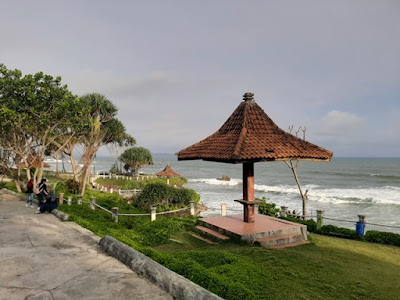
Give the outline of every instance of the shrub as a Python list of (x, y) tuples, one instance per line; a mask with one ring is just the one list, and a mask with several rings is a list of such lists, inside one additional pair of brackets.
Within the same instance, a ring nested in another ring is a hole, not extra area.
[(356, 231), (350, 229), (337, 227), (332, 225), (326, 225), (321, 227), (320, 233), (324, 235), (339, 237), (344, 238), (358, 240), (362, 238), (355, 232)]
[(310, 232), (317, 232), (317, 223), (313, 220), (309, 220), (305, 221), (294, 217), (285, 217), (287, 218), (282, 218), (284, 219), (293, 222), (303, 224), (303, 225), (307, 225), (307, 230)]
[(66, 191), (68, 193), (74, 194), (78, 194), (79, 192), (79, 182), (78, 182), (73, 179), (69, 179), (65, 181)]
[(365, 240), (371, 242), (385, 244), (397, 246), (400, 246), (400, 234), (399, 234), (388, 232), (371, 231), (367, 231), (364, 237)]
[(182, 207), (189, 204), (190, 201), (195, 201), (193, 202), (198, 203), (200, 199), (200, 195), (193, 190), (184, 188), (177, 188), (171, 187), (164, 183), (152, 183), (145, 186), (143, 190), (137, 199), (137, 204), (141, 207), (148, 208), (151, 206), (161, 206), (166, 209), (170, 206)]
[(254, 200), (261, 201), (263, 202), (259, 204), (259, 213), (265, 215), (271, 216), (274, 217), (278, 217), (278, 215), (280, 211), (280, 209), (276, 207), (276, 204), (271, 202), (272, 203), (269, 203), (267, 202), (265, 197), (262, 197), (262, 199), (257, 198)]

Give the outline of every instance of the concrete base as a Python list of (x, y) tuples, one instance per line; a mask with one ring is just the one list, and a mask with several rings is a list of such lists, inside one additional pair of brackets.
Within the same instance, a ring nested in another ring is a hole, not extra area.
[(304, 225), (295, 223), (280, 219), (259, 214), (255, 215), (255, 223), (249, 223), (243, 222), (243, 214), (238, 215), (234, 215), (219, 217), (202, 218), (200, 222), (203, 226), (219, 233), (230, 237), (233, 239), (244, 241), (251, 243), (258, 242), (265, 247), (273, 247), (279, 245), (288, 245), (304, 241), (307, 241), (307, 227)]

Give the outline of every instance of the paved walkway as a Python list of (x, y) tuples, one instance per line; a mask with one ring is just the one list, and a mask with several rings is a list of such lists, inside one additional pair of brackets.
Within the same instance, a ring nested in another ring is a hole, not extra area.
[(98, 237), (72, 222), (62, 222), (50, 213), (34, 214), (35, 209), (25, 207), (25, 202), (18, 197), (0, 191), (0, 299), (44, 299), (139, 299), (174, 299), (170, 295), (145, 279), (141, 278), (119, 261), (103, 252), (97, 244)]

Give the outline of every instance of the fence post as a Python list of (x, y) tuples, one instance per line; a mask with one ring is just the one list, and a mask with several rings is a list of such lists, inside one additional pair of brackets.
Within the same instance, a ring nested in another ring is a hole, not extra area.
[(221, 203), (221, 216), (226, 216), (226, 203)]
[(110, 188), (110, 192), (112, 195), (113, 192), (113, 188)]
[(108, 189), (106, 186), (104, 189), (104, 190), (107, 194)]
[(102, 178), (105, 179), (105, 174), (104, 172)]
[(288, 207), (286, 206), (281, 206), (281, 210), (280, 215), (282, 218), (286, 218), (287, 217)]
[(72, 196), (68, 196), (68, 198), (67, 202), (68, 206), (71, 206), (72, 202)]
[(190, 201), (190, 215), (193, 216), (195, 215), (195, 203), (194, 201)]
[(357, 235), (359, 235), (363, 236), (365, 233), (365, 220), (366, 216), (364, 215), (358, 215), (359, 220), (356, 224), (356, 231)]
[(90, 208), (93, 210), (95, 210), (96, 198), (95, 197), (91, 197), (90, 200)]
[(323, 217), (324, 211), (322, 210), (317, 210), (317, 230), (320, 230), (323, 225)]
[(254, 212), (255, 214), (259, 214), (259, 205), (254, 205)]
[(156, 213), (157, 207), (151, 207), (151, 221), (155, 221), (156, 219)]
[(79, 194), (77, 204), (80, 205), (82, 205), (82, 196), (80, 195)]
[(118, 194), (121, 194), (121, 189), (119, 189), (118, 192)]
[(114, 213), (112, 215), (114, 219), (115, 224), (116, 223), (118, 223), (118, 213), (119, 209), (118, 207), (114, 207), (110, 210)]
[(120, 176), (116, 175), (116, 179), (119, 179), (119, 177)]
[(63, 203), (63, 199), (64, 193), (59, 193), (59, 205), (62, 205)]

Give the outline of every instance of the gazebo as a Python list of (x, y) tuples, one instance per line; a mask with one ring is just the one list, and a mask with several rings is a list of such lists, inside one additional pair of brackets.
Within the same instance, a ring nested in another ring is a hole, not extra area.
[(164, 169), (164, 170), (156, 174), (158, 176), (156, 177), (167, 178), (167, 184), (169, 184), (169, 178), (174, 177), (181, 177), (181, 175), (172, 170), (171, 166), (169, 165), (167, 165)]
[[(27, 158), (28, 166), (29, 164), (28, 168), (31, 167), (37, 168), (41, 166), (41, 162), (38, 156), (30, 154)], [(17, 168), (26, 168), (25, 163), (22, 162), (17, 165)], [(43, 166), (44, 168), (48, 168), (51, 166), (43, 161)]]
[(218, 131), (204, 139), (176, 153), (178, 160), (192, 160), (201, 159), (207, 161), (211, 161), (235, 164), (239, 163), (243, 164), (243, 199), (235, 200), (242, 204), (244, 208), (243, 221), (246, 223), (254, 223), (256, 218), (254, 210), (254, 205), (258, 203), (254, 199), (254, 163), (265, 161), (284, 161), (295, 160), (318, 161), (329, 161), (332, 157), (333, 153), (327, 150), (284, 131), (277, 126), (254, 100), (254, 93), (245, 93), (242, 101), (233, 113)]

